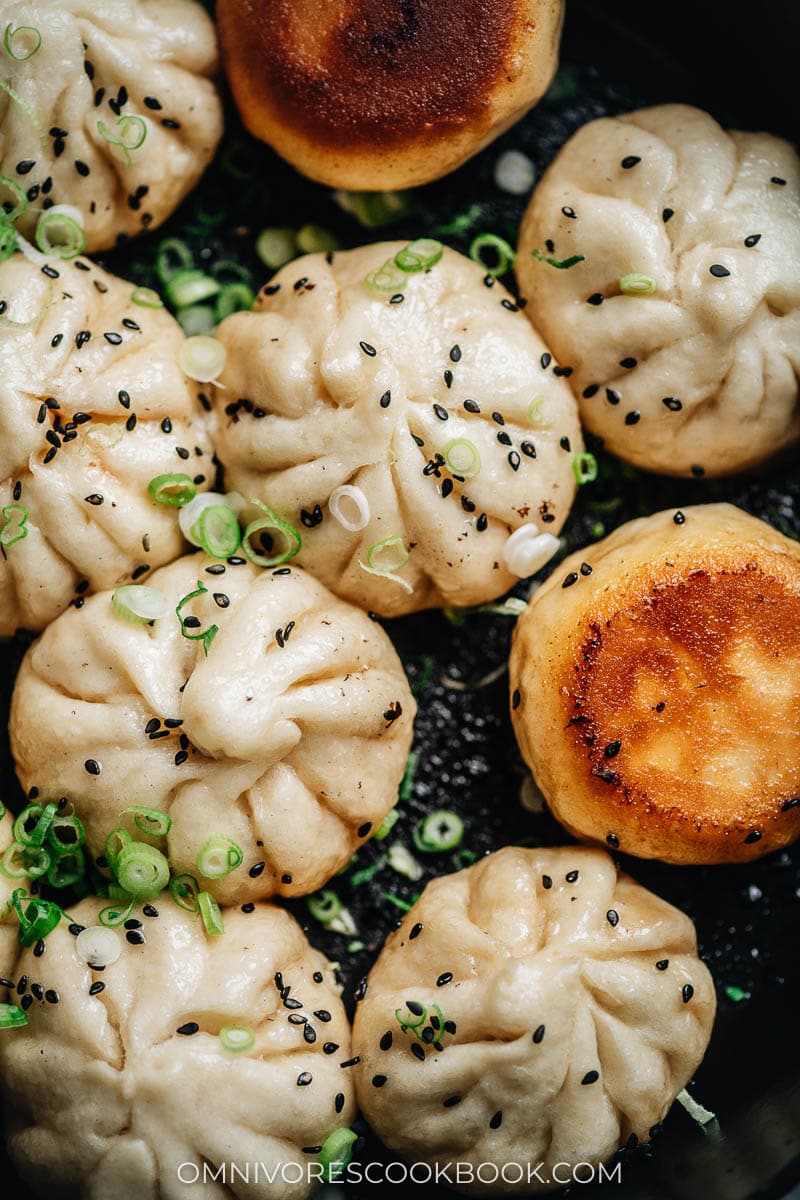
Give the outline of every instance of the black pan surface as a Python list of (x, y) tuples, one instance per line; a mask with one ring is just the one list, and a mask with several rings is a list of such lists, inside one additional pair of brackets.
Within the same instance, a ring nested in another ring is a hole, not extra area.
[[(591, 1200), (750, 1200), (800, 1196), (800, 962), (797, 927), (800, 910), (800, 853), (796, 848), (744, 866), (681, 869), (619, 856), (624, 870), (693, 916), (702, 954), (714, 975), (720, 1005), (709, 1052), (689, 1089), (719, 1120), (703, 1131), (676, 1105), (652, 1145), (622, 1153), (622, 1182), (571, 1187)], [(489, 230), (514, 241), (525, 201), (499, 192), (493, 180), (493, 165), (501, 150), (517, 147), (530, 155), (540, 174), (566, 139), (587, 120), (650, 103), (679, 100), (703, 106), (724, 123), (794, 136), (796, 113), (790, 103), (800, 9), (771, 0), (737, 19), (730, 6), (708, 0), (661, 5), (573, 0), (569, 8), (559, 75), (547, 98), (507, 135), (450, 177), (416, 192), (415, 214), (384, 232), (389, 237), (437, 236), (465, 252), (474, 233)], [(524, 772), (508, 718), (506, 662), (513, 619), (472, 613), (458, 624), (435, 612), (385, 623), (405, 663), (419, 705), (414, 748), (417, 764), (393, 834), (411, 845), (411, 828), (424, 813), (443, 807), (459, 812), (467, 829), (461, 849), (476, 856), (508, 844), (557, 845), (571, 840), (548, 814), (526, 812), (518, 800)], [(249, 268), (256, 289), (266, 276), (253, 251), (255, 236), (266, 225), (321, 223), (349, 247), (384, 235), (364, 230), (333, 203), (329, 191), (302, 178), (243, 131), (230, 105), (223, 148), (200, 187), (162, 230), (103, 257), (104, 266), (140, 283), (154, 285), (153, 254), (162, 236), (177, 235), (191, 244), (199, 265), (229, 258)], [(564, 532), (570, 552), (630, 519), (664, 508), (727, 499), (796, 538), (800, 538), (800, 466), (796, 458), (756, 475), (709, 482), (666, 479), (628, 468), (591, 444), (601, 463), (600, 479), (582, 489)], [(348, 1004), (397, 918), (430, 878), (464, 865), (467, 855), (417, 855), (426, 868), (423, 880), (413, 884), (384, 865), (367, 882), (353, 882), (354, 873), (377, 863), (385, 848), (375, 841), (360, 850), (357, 863), (331, 883), (356, 920), (361, 951), (347, 949), (354, 939), (327, 932), (310, 919), (303, 900), (290, 904), (314, 944), (340, 964)], [(15, 668), (29, 640), (22, 636), (0, 648), (3, 709), (7, 709)], [(15, 784), (7, 744), (0, 746), (1, 795), (14, 807), (23, 801)], [(362, 1163), (391, 1157), (361, 1122), (357, 1157)], [(0, 1167), (8, 1192), (24, 1200), (28, 1193), (6, 1163)], [(338, 1190), (354, 1200), (375, 1188), (363, 1183)], [(422, 1186), (416, 1192), (445, 1197), (443, 1189)]]

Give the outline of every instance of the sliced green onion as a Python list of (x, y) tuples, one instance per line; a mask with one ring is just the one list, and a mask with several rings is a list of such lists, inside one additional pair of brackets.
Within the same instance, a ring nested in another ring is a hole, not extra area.
[(178, 358), (178, 366), (185, 375), (197, 382), (211, 382), (216, 380), (224, 368), (227, 355), (225, 346), (213, 337), (204, 335), (196, 335), (186, 338), (182, 346)]
[(198, 619), (188, 617), (184, 618), (181, 614), (185, 605), (198, 596), (209, 593), (202, 581), (197, 580), (198, 588), (181, 599), (175, 610), (179, 620), (182, 636), (188, 640), (197, 640), (202, 642), (205, 656), (208, 656), (210, 646), (218, 631), (218, 626), (213, 623), (207, 630), (197, 633), (187, 633), (187, 623), (190, 619), (194, 621)]
[(476, 611), (480, 613), (492, 615), (507, 616), (516, 618), (526, 609), (527, 605), (525, 601), (517, 597), (507, 597), (503, 602), (482, 605), (478, 607)]
[(195, 913), (199, 911), (198, 899), (199, 893), (199, 884), (195, 877), (190, 874), (183, 874), (173, 878), (170, 882), (169, 887), (170, 894), (174, 902), (181, 908), (188, 912)]
[(0, 800), (0, 821), (5, 815), (7, 810), (5, 804)]
[(577, 484), (582, 485), (593, 482), (598, 478), (598, 466), (597, 461), (594, 455), (588, 452), (583, 452), (574, 454), (572, 461), (572, 467), (574, 476)]
[(265, 265), (272, 270), (276, 270), (295, 258), (297, 250), (295, 230), (289, 228), (270, 227), (263, 230), (259, 235), (256, 241), (255, 249), (258, 256)]
[(148, 308), (156, 309), (165, 307), (163, 301), (158, 292), (151, 288), (144, 286), (138, 286), (132, 290), (131, 297), (132, 302), (140, 306)]
[(463, 477), (469, 477), (477, 475), (481, 469), (481, 461), (478, 449), (470, 440), (463, 438), (456, 438), (447, 443), (441, 453), (449, 470), (455, 475)]
[(443, 255), (444, 247), (442, 243), (434, 239), (426, 238), (419, 238), (409, 243), (395, 255), (394, 261), (396, 266), (406, 273), (414, 273), (430, 269), (439, 262)]
[(215, 305), (215, 314), (217, 321), (222, 321), (233, 313), (252, 309), (255, 298), (254, 292), (247, 282), (234, 282), (224, 286), (218, 296)]
[(25, 846), (39, 846), (43, 844), (58, 807), (54, 802), (43, 807), (37, 804), (29, 805), (18, 815), (13, 824), (13, 837)]
[(703, 1127), (716, 1120), (716, 1115), (711, 1111), (707, 1109), (693, 1098), (687, 1090), (683, 1089), (676, 1097), (676, 1099), (693, 1119)]
[(6, 849), (0, 862), (0, 872), (8, 878), (21, 880), (28, 877), (28, 870), (25, 861), (25, 845), (15, 840), (10, 843)]
[(191, 528), (191, 539), (212, 557), (222, 559), (232, 556), (240, 546), (241, 532), (236, 514), (227, 505), (213, 504), (203, 508), (198, 519)]
[(306, 224), (299, 229), (296, 236), (297, 247), (304, 254), (329, 252), (337, 250), (340, 244), (335, 236), (323, 227), (315, 224)]
[(412, 903), (406, 901), (392, 892), (382, 892), (381, 897), (403, 912), (408, 912), (413, 907)]
[(0, 80), (0, 88), (22, 111), (34, 129), (42, 148), (46, 153), (50, 153), (50, 145), (40, 121), (34, 109), (5, 81)]
[[(399, 584), (408, 592), (413, 592), (413, 586), (396, 573), (409, 562), (410, 556), (400, 535), (393, 535), (373, 544), (367, 552), (367, 563), (359, 562), (360, 567), (365, 571), (376, 576), (388, 579)], [(396, 551), (388, 564), (378, 560), (385, 559), (387, 552)]]
[(369, 865), (353, 873), (349, 878), (350, 885), (353, 887), (358, 887), (371, 881), (382, 870), (386, 860), (383, 858), (379, 858)]
[(24, 859), (28, 877), (31, 879), (37, 879), (46, 874), (50, 870), (51, 864), (51, 856), (47, 850), (43, 847), (33, 846), (24, 847)]
[(144, 118), (131, 114), (121, 114), (114, 123), (115, 132), (110, 129), (102, 119), (97, 122), (97, 130), (101, 138), (113, 147), (119, 158), (128, 166), (131, 162), (131, 152), (140, 149), (147, 137), (148, 125)]
[(132, 842), (121, 851), (114, 865), (113, 872), (118, 883), (134, 900), (144, 900), (151, 899), (160, 893), (169, 883), (169, 862), (162, 852), (146, 843)]
[[(470, 245), (469, 254), (470, 258), (477, 263), (491, 276), (498, 277), (507, 273), (514, 265), (516, 258), (515, 252), (508, 242), (496, 235), (489, 233), (483, 233), (475, 237)], [(486, 251), (490, 251), (490, 259), (488, 264), (484, 255)]]
[(728, 999), (735, 1003), (739, 1003), (749, 997), (749, 993), (743, 989), (735, 985), (730, 985), (725, 988), (725, 993)]
[(68, 851), (60, 855), (51, 865), (47, 873), (47, 881), (54, 889), (71, 887), (85, 876), (85, 863), (83, 852), (79, 849), (74, 851)]
[(403, 777), (399, 790), (399, 800), (402, 804), (408, 802), (412, 794), (415, 776), (419, 761), (419, 753), (413, 750), (409, 752)]
[(536, 395), (528, 406), (527, 415), (527, 420), (532, 425), (538, 424), (542, 419), (542, 409), (545, 398), (540, 395)]
[(73, 259), (84, 251), (86, 244), (86, 237), (82, 226), (72, 213), (78, 211), (71, 208), (67, 211), (68, 206), (55, 206), (43, 212), (38, 221), (35, 231), (35, 241), (40, 251), (46, 255), (64, 260)]
[(226, 507), (237, 518), (244, 505), (243, 499), (236, 493), (225, 494), (211, 491), (197, 494), (189, 503), (181, 507), (179, 515), (179, 526), (186, 540), (198, 546), (202, 544), (195, 534), (195, 528), (198, 524), (204, 509), (211, 507)]
[(307, 897), (307, 907), (311, 916), (322, 924), (328, 926), (342, 911), (343, 907), (341, 901), (334, 891), (328, 889), (324, 889), (314, 895)]
[(502, 556), (504, 565), (510, 573), (520, 578), (528, 578), (545, 566), (560, 548), (560, 543), (557, 537), (548, 533), (540, 533), (536, 525), (532, 523), (525, 523), (509, 535), (503, 547)]
[(619, 279), (619, 287), (621, 292), (626, 295), (633, 296), (641, 296), (653, 294), (656, 290), (657, 285), (655, 279), (649, 276), (638, 273), (629, 273)]
[(465, 211), (457, 215), (448, 223), (437, 227), (435, 231), (443, 235), (459, 235), (468, 233), (480, 222), (484, 215), (485, 205), (481, 203), (474, 203)]
[(127, 904), (121, 903), (112, 904), (101, 909), (98, 914), (98, 918), (102, 925), (109, 929), (113, 929), (121, 925), (129, 918), (133, 908), (133, 900), (130, 900)]
[(178, 311), (176, 315), (178, 322), (187, 338), (209, 335), (213, 334), (216, 328), (217, 320), (215, 309), (210, 305), (201, 304), (197, 305), (191, 305)]
[(27, 210), (29, 204), (25, 190), (14, 180), (8, 177), (0, 175), (0, 184), (12, 194), (15, 203), (10, 210), (6, 210), (3, 203), (2, 219), (10, 224), (14, 222), (19, 216)]
[(213, 936), (218, 936), (224, 933), (224, 923), (218, 903), (209, 892), (200, 892), (198, 896), (198, 905), (206, 933)]
[(5, 220), (0, 220), (0, 262), (5, 261), (12, 256), (17, 247), (18, 243), (16, 231), (12, 225), (6, 223)]
[(131, 806), (123, 810), (123, 814), (133, 814), (136, 827), (142, 832), (153, 837), (162, 838), (167, 836), (172, 826), (172, 821), (168, 814), (162, 810), (143, 806)]
[(333, 199), (342, 210), (356, 218), (363, 227), (370, 228), (377, 228), (394, 223), (411, 214), (413, 210), (413, 202), (409, 193), (399, 192), (354, 192), (339, 190), (333, 193)]
[(189, 503), (196, 496), (197, 488), (193, 481), (187, 474), (162, 474), (151, 480), (148, 485), (148, 493), (156, 503), (180, 507)]
[[(18, 938), (21, 945), (28, 947), (45, 938), (58, 924), (64, 914), (59, 906), (52, 902), (38, 898), (27, 897), (22, 889), (16, 889), (12, 895), (12, 902), (20, 923)], [(27, 907), (23, 909), (24, 900), (29, 900)]]
[(26, 1012), (20, 1007), (14, 1004), (8, 1003), (0, 1003), (0, 1029), (25, 1027), (28, 1023), (28, 1017)]
[(156, 252), (155, 268), (161, 282), (166, 285), (178, 271), (190, 269), (193, 265), (192, 254), (187, 244), (179, 238), (169, 238), (162, 241), (159, 245)]
[[(371, 513), (368, 498), (361, 488), (349, 485), (341, 485), (332, 492), (328, 501), (328, 508), (331, 515), (343, 528), (350, 532), (357, 532), (365, 528), (369, 522)], [(343, 509), (343, 501), (348, 501), (355, 507), (355, 511), (350, 517)]]
[(168, 301), (174, 308), (179, 309), (198, 304), (217, 295), (221, 289), (220, 285), (215, 279), (196, 268), (176, 270), (166, 284), (166, 292)]
[(12, 504), (2, 507), (3, 524), (0, 528), (0, 545), (7, 548), (26, 538), (28, 534), (27, 524), (28, 512), (25, 507), (17, 504)]
[(414, 858), (406, 847), (401, 842), (395, 842), (389, 848), (387, 855), (388, 864), (392, 870), (413, 881), (419, 880), (424, 872), (422, 865)]
[(122, 949), (119, 937), (112, 928), (105, 925), (86, 927), (77, 936), (75, 946), (77, 954), (91, 967), (103, 967), (111, 965), (119, 959)]
[(369, 290), (380, 295), (389, 294), (397, 294), (402, 292), (407, 283), (407, 273), (397, 266), (394, 259), (390, 258), (379, 268), (365, 277), (365, 284)]
[(124, 829), (118, 827), (109, 832), (105, 839), (104, 850), (104, 854), (111, 871), (115, 874), (115, 867), (118, 857), (122, 852), (132, 841), (131, 835)]
[(463, 839), (464, 829), (463, 821), (455, 812), (441, 810), (429, 814), (416, 825), (413, 831), (413, 839), (417, 849), (426, 853), (436, 853), (455, 849)]
[(228, 1026), (222, 1028), (219, 1033), (219, 1040), (225, 1050), (229, 1052), (238, 1054), (247, 1052), (255, 1046), (255, 1035), (253, 1030), (246, 1026)]
[(376, 840), (384, 840), (394, 827), (398, 820), (400, 815), (396, 807), (389, 811), (375, 830), (373, 835)]
[(352, 1158), (353, 1146), (357, 1139), (357, 1135), (352, 1129), (343, 1128), (334, 1131), (327, 1137), (320, 1150), (318, 1160), (323, 1169), (322, 1180), (325, 1184), (338, 1181)]
[(531, 253), (533, 258), (537, 260), (548, 264), (557, 269), (561, 270), (570, 268), (585, 260), (585, 256), (581, 254), (576, 254), (562, 260), (556, 259), (547, 255), (538, 248), (534, 248)]
[(214, 879), (226, 876), (241, 865), (243, 858), (243, 853), (239, 845), (230, 839), (221, 835), (212, 835), (207, 840), (197, 855), (196, 862), (199, 874), (207, 878)]
[(149, 624), (165, 615), (170, 607), (165, 595), (157, 589), (144, 585), (125, 585), (113, 591), (111, 601), (115, 614), (132, 623)]
[(435, 1035), (432, 1040), (439, 1041), (446, 1033), (444, 1028), (446, 1019), (440, 1007), (436, 1003), (429, 1006), (417, 1005), (422, 1011), (418, 1013), (412, 1012), (407, 1001), (406, 1011), (395, 1009), (395, 1016), (403, 1033), (410, 1032), (421, 1042), (426, 1043), (424, 1028), (428, 1025)]
[(18, 62), (23, 62), (28, 60), (36, 54), (42, 45), (42, 35), (36, 27), (30, 26), (18, 26), (15, 30), (10, 22), (5, 27), (3, 42), (4, 48), (9, 57)]
[(211, 267), (211, 275), (224, 287), (233, 282), (251, 284), (251, 272), (234, 260), (223, 259), (215, 262)]
[[(301, 550), (302, 538), (298, 531), (259, 500), (253, 499), (251, 503), (262, 510), (265, 515), (250, 522), (246, 527), (242, 536), (241, 547), (248, 559), (255, 564), (264, 567), (275, 567), (290, 561)], [(275, 551), (273, 532), (283, 537), (284, 549)], [(257, 552), (251, 544), (252, 538), (258, 534), (264, 554)]]

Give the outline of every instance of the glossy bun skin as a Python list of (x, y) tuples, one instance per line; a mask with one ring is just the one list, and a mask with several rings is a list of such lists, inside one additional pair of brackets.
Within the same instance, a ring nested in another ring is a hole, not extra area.
[[(644, 469), (677, 476), (721, 476), (757, 466), (800, 441), (800, 159), (791, 144), (768, 134), (723, 129), (708, 113), (672, 103), (582, 125), (561, 150), (535, 190), (521, 227), (516, 269), (527, 312), (562, 362), (574, 368), (570, 381), (580, 402), (583, 424), (614, 453)], [(632, 294), (621, 287), (627, 275), (649, 277), (655, 289), (651, 294)], [(561, 261), (583, 254), (583, 260), (561, 270), (532, 256), (534, 251)]]
[(327, 185), (356, 190), (388, 190), (417, 186), (452, 171), (520, 118), (543, 95), (555, 71), (563, 12), (562, 0), (349, 0), (322, 5), (312, 0), (219, 0), (217, 14), (224, 66), (244, 124), (302, 172)]
[(800, 546), (761, 521), (726, 503), (661, 512), (623, 525), (604, 540), (567, 558), (533, 597), (516, 627), (510, 662), (512, 718), (522, 753), (556, 818), (577, 837), (611, 845), (633, 855), (680, 864), (744, 862), (791, 843), (800, 835), (800, 731), (796, 717), (800, 700)]
[[(709, 1040), (715, 1009), (714, 986), (708, 969), (698, 958), (694, 927), (684, 914), (621, 873), (608, 854), (577, 846), (541, 849), (507, 847), (458, 872), (433, 880), (384, 945), (356, 1013), (353, 1035), (359, 1108), (383, 1141), (410, 1161), (451, 1166), (451, 1183), (458, 1165), (481, 1171), (472, 1182), (462, 1176), (460, 1190), (485, 1194), (546, 1192), (568, 1181), (567, 1167), (604, 1162), (633, 1135), (645, 1143), (701, 1061)], [(513, 1167), (495, 1179), (492, 1168)], [(528, 1178), (529, 1165), (540, 1169)]]

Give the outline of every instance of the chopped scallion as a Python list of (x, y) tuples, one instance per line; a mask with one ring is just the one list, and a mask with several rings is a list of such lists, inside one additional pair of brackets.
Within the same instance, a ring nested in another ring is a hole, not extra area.
[(339, 248), (339, 243), (335, 236), (321, 226), (313, 224), (306, 224), (299, 229), (296, 236), (297, 247), (303, 254), (332, 252)]
[(239, 845), (230, 839), (221, 835), (213, 835), (208, 838), (196, 857), (196, 863), (199, 874), (207, 878), (214, 879), (226, 876), (241, 865), (243, 858), (243, 853)]
[(199, 909), (198, 899), (199, 895), (199, 884), (195, 877), (189, 874), (183, 874), (173, 878), (170, 882), (169, 887), (170, 894), (174, 902), (181, 908), (188, 912), (197, 913)]
[(165, 615), (169, 608), (169, 603), (165, 595), (157, 589), (144, 585), (132, 584), (117, 588), (112, 594), (112, 608), (117, 615), (132, 623), (149, 624)]
[(148, 485), (148, 493), (156, 503), (180, 507), (189, 503), (196, 496), (197, 488), (193, 481), (187, 474), (175, 474), (165, 474), (153, 478)]
[(532, 252), (532, 257), (537, 260), (548, 264), (557, 269), (564, 270), (572, 267), (585, 260), (585, 256), (581, 254), (576, 254), (561, 260), (555, 258), (547, 255), (538, 248), (534, 248)]
[(217, 323), (217, 318), (214, 307), (204, 304), (197, 304), (180, 309), (176, 315), (178, 321), (186, 337), (190, 338), (214, 334)]
[(653, 294), (656, 290), (657, 285), (655, 279), (644, 274), (638, 273), (629, 273), (619, 279), (619, 288), (622, 293), (629, 296), (644, 296)]
[(208, 656), (210, 646), (218, 631), (218, 625), (212, 624), (207, 630), (196, 633), (189, 633), (186, 629), (195, 627), (194, 622), (191, 627), (187, 624), (190, 618), (182, 616), (182, 610), (188, 603), (197, 597), (208, 593), (206, 586), (198, 580), (196, 589), (181, 599), (175, 610), (179, 620), (182, 636), (188, 640), (194, 640), (201, 641), (203, 645), (205, 656)]
[(101, 925), (109, 929), (113, 929), (121, 925), (129, 918), (133, 908), (133, 901), (131, 900), (126, 903), (116, 903), (105, 907), (99, 911), (98, 916)]
[(105, 967), (111, 965), (119, 959), (122, 949), (119, 937), (110, 927), (103, 925), (85, 928), (77, 936), (75, 946), (76, 952), (90, 967)]
[(221, 1029), (218, 1036), (222, 1047), (228, 1052), (237, 1054), (246, 1053), (255, 1046), (255, 1032), (248, 1026), (226, 1026)]
[(124, 889), (134, 900), (146, 900), (154, 898), (166, 887), (169, 881), (169, 863), (164, 854), (147, 843), (131, 842), (120, 852), (113, 867), (113, 873), (119, 886)]
[(481, 469), (481, 461), (478, 449), (473, 442), (465, 438), (456, 438), (447, 443), (441, 452), (446, 465), (452, 474), (463, 477), (469, 477), (477, 475)]
[(79, 211), (69, 206), (55, 206), (41, 213), (35, 231), (35, 241), (40, 251), (49, 257), (54, 257), (64, 260), (70, 260), (82, 253), (86, 245), (86, 238), (82, 224), (75, 215)]
[(3, 524), (0, 528), (0, 545), (7, 548), (26, 538), (28, 534), (27, 522), (28, 512), (25, 507), (17, 504), (12, 504), (2, 507)]
[(191, 528), (191, 540), (200, 546), (209, 556), (220, 559), (227, 558), (234, 554), (240, 545), (241, 533), (237, 517), (230, 507), (220, 504), (211, 504), (203, 507), (197, 520)]
[(159, 245), (156, 252), (155, 268), (161, 282), (166, 285), (178, 271), (190, 269), (193, 264), (192, 254), (187, 244), (180, 239), (174, 237), (163, 240)]
[(178, 269), (170, 278), (166, 285), (166, 293), (168, 301), (174, 308), (179, 309), (198, 304), (217, 295), (221, 289), (220, 285), (215, 279), (196, 268)]
[(20, 1007), (14, 1004), (6, 1003), (0, 1003), (0, 1029), (15, 1028), (24, 1027), (28, 1022), (28, 1017), (26, 1012)]
[(255, 249), (258, 256), (269, 269), (276, 270), (296, 257), (297, 250), (296, 235), (294, 230), (290, 228), (269, 227), (264, 229), (257, 238)]
[[(260, 508), (265, 515), (250, 522), (246, 527), (242, 536), (241, 547), (248, 559), (255, 564), (264, 567), (277, 567), (289, 561), (301, 550), (302, 538), (298, 531), (259, 500), (253, 499), (250, 504)], [(260, 553), (253, 548), (252, 540), (257, 534), (264, 553)], [(283, 549), (275, 549), (275, 535), (279, 535), (284, 544)]]
[(29, 204), (25, 190), (14, 180), (8, 177), (0, 175), (0, 185), (12, 195), (14, 203), (10, 210), (4, 207), (9, 201), (4, 201), (2, 205), (2, 219), (10, 224), (14, 222), (19, 216), (27, 210)]
[(353, 1146), (357, 1139), (357, 1135), (352, 1129), (344, 1128), (333, 1131), (326, 1139), (319, 1152), (319, 1162), (323, 1169), (322, 1179), (323, 1183), (333, 1183), (338, 1181), (352, 1158)]
[(413, 840), (418, 850), (427, 853), (443, 852), (455, 849), (463, 839), (464, 829), (463, 821), (455, 812), (441, 810), (429, 814), (414, 827)]
[(128, 166), (131, 162), (131, 152), (140, 149), (146, 140), (148, 131), (148, 124), (144, 118), (131, 114), (121, 114), (114, 123), (114, 130), (110, 129), (103, 120), (97, 121), (97, 130), (101, 138), (114, 148), (115, 153)]
[(24, 62), (35, 56), (42, 44), (42, 34), (35, 26), (19, 26), (15, 29), (10, 22), (5, 27), (3, 43), (6, 54), (16, 62)]
[(307, 907), (311, 916), (325, 926), (329, 925), (342, 911), (343, 907), (341, 901), (334, 891), (328, 889), (324, 889), (307, 898)]
[(133, 303), (143, 307), (156, 309), (164, 307), (163, 301), (157, 291), (151, 288), (144, 286), (136, 286), (131, 293), (131, 300)]
[(166, 837), (171, 829), (172, 821), (168, 814), (162, 810), (143, 806), (131, 806), (123, 810), (123, 814), (129, 813), (133, 815), (136, 828), (147, 835), (159, 838)]
[(397, 573), (408, 563), (410, 556), (403, 540), (399, 535), (393, 535), (373, 544), (368, 550), (366, 564), (359, 560), (360, 567), (366, 572), (376, 576), (388, 579), (399, 584), (408, 592), (413, 592), (413, 586), (404, 579)]
[(444, 250), (443, 244), (435, 239), (425, 238), (420, 238), (412, 241), (395, 255), (394, 261), (396, 266), (405, 273), (415, 273), (430, 269), (439, 262), (442, 257)]
[(235, 312), (248, 311), (252, 308), (255, 298), (252, 288), (245, 282), (235, 282), (224, 285), (217, 298), (215, 304), (215, 314), (217, 321), (221, 321)]
[(213, 936), (218, 936), (224, 933), (224, 924), (219, 905), (211, 894), (207, 892), (200, 892), (198, 896), (198, 905), (206, 933)]
[(574, 476), (577, 484), (582, 485), (594, 482), (598, 476), (598, 465), (595, 456), (589, 452), (583, 452), (574, 454), (572, 461), (572, 467)]
[(384, 840), (389, 834), (394, 827), (398, 820), (400, 815), (396, 807), (391, 809), (376, 828), (373, 836), (377, 840)]
[[(469, 254), (472, 259), (481, 266), (483, 270), (494, 277), (498, 277), (503, 275), (513, 268), (516, 257), (515, 252), (508, 242), (493, 233), (483, 233), (475, 237), (470, 245)], [(489, 256), (488, 261), (486, 255), (488, 251)]]

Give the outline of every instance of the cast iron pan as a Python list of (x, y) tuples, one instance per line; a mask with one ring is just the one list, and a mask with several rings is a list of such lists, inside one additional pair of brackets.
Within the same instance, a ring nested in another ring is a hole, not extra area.
[[(696, 1098), (717, 1114), (718, 1122), (702, 1131), (677, 1104), (651, 1146), (622, 1152), (622, 1182), (572, 1187), (581, 1197), (623, 1200), (751, 1200), (800, 1195), (800, 959), (796, 926), (800, 909), (800, 853), (797, 848), (742, 866), (681, 869), (619, 856), (625, 871), (693, 916), (702, 955), (715, 977), (720, 1007), (708, 1054), (690, 1087)], [(789, 98), (800, 9), (769, 0), (738, 20), (728, 4), (681, 0), (668, 6), (571, 0), (564, 37), (561, 70), (547, 98), (508, 134), (453, 175), (418, 192), (415, 215), (386, 231), (388, 238), (435, 234), (466, 213), (470, 228), (443, 238), (464, 251), (476, 232), (489, 230), (514, 241), (524, 202), (500, 192), (493, 181), (493, 163), (504, 148), (524, 149), (541, 172), (571, 133), (590, 119), (650, 103), (680, 100), (705, 107), (724, 124), (795, 135)], [(422, 815), (439, 807), (457, 810), (467, 826), (462, 848), (477, 856), (508, 844), (557, 845), (571, 840), (547, 813), (533, 815), (522, 808), (518, 796), (524, 773), (508, 717), (507, 675), (485, 681), (507, 662), (512, 620), (476, 614), (457, 625), (433, 612), (386, 623), (417, 695), (416, 770), (394, 834), (410, 844), (411, 828)], [(255, 289), (265, 281), (265, 271), (252, 252), (255, 236), (265, 225), (319, 223), (335, 232), (345, 247), (380, 238), (341, 213), (325, 188), (309, 183), (244, 133), (230, 104), (223, 148), (202, 184), (162, 230), (105, 256), (104, 266), (139, 283), (154, 285), (153, 250), (162, 236), (177, 235), (191, 244), (199, 264), (230, 258), (250, 269)], [(796, 458), (755, 475), (714, 482), (676, 480), (640, 473), (591, 446), (601, 463), (599, 482), (582, 489), (564, 532), (570, 552), (629, 519), (668, 507), (723, 500), (739, 505), (793, 537), (800, 538), (800, 467)], [(368, 882), (353, 886), (349, 870), (331, 883), (355, 918), (363, 951), (348, 952), (349, 938), (326, 932), (309, 917), (303, 900), (289, 904), (313, 943), (340, 964), (347, 1004), (401, 914), (395, 902), (412, 900), (429, 879), (464, 864), (452, 854), (424, 856), (425, 878), (414, 884), (385, 867)], [(16, 665), (30, 639), (21, 636), (2, 648), (2, 704), (7, 708)], [(21, 803), (6, 744), (0, 746), (3, 800)], [(392, 1158), (359, 1122), (359, 1162)], [(372, 865), (383, 851), (374, 841), (360, 850), (356, 869)], [(0, 1166), (9, 1194), (28, 1196), (7, 1164)], [(365, 1184), (346, 1188), (353, 1200), (374, 1189)], [(443, 1189), (419, 1186), (418, 1194), (445, 1197)]]

